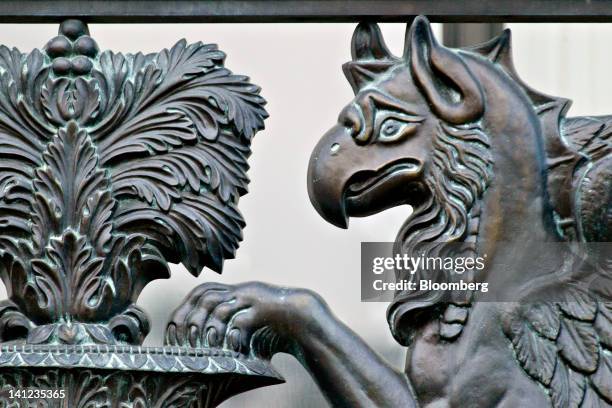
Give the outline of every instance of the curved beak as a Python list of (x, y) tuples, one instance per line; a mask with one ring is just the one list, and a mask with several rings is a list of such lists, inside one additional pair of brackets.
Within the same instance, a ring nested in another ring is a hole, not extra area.
[(347, 228), (349, 216), (361, 217), (368, 216), (392, 207), (407, 203), (413, 187), (412, 183), (421, 172), (420, 162), (402, 156), (402, 150), (395, 147), (376, 144), (358, 145), (351, 136), (348, 129), (340, 125), (336, 125), (325, 134), (314, 149), (310, 159), (308, 171), (308, 191), (311, 202), (319, 214), (327, 221), (340, 228)]
[(351, 145), (358, 147), (351, 139), (346, 128), (336, 125), (324, 135), (313, 150), (309, 163), (307, 177), (308, 193), (312, 204), (316, 210), (325, 220), (338, 227), (343, 228), (348, 228), (348, 217), (344, 200), (344, 193), (346, 184), (354, 172), (355, 163), (351, 163)]

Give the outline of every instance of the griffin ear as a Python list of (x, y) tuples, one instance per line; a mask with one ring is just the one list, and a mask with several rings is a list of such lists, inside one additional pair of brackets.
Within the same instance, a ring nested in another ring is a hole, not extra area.
[(343, 65), (343, 70), (355, 94), (362, 88), (369, 83), (375, 80), (376, 77), (387, 70), (397, 59), (388, 49), (385, 43), (380, 29), (378, 25), (374, 23), (360, 23), (354, 31), (351, 44), (352, 61)]
[(438, 44), (434, 37), (428, 20), (422, 16), (418, 16), (407, 30), (404, 57), (409, 63), (414, 79), (438, 116), (448, 122), (454, 124), (461, 124), (476, 120), (481, 116), (484, 110), (484, 99), (481, 87), (458, 54)]
[(392, 56), (385, 43), (380, 29), (377, 23), (359, 23), (352, 36), (351, 49), (352, 60), (357, 61), (391, 59)]

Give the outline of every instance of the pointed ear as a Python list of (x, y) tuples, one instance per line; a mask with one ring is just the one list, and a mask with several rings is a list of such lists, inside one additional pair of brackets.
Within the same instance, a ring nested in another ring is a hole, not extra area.
[(343, 65), (343, 71), (356, 95), (362, 87), (375, 80), (377, 76), (386, 71), (397, 59), (388, 49), (385, 43), (380, 29), (378, 25), (374, 23), (360, 23), (355, 30), (352, 39), (351, 47), (352, 61)]
[[(404, 46), (404, 51), (403, 56), (405, 60), (410, 60), (412, 51), (413, 49), (418, 48), (419, 43), (425, 46), (431, 47), (432, 43), (438, 44), (437, 43), (431, 30), (430, 24), (427, 18), (419, 14), (412, 22), (407, 24)], [(424, 40), (427, 43), (423, 43)]]
[(374, 23), (360, 23), (355, 30), (353, 34), (351, 46), (351, 52), (353, 61), (391, 59), (392, 55), (384, 42), (382, 34), (378, 25)]
[(425, 17), (419, 16), (414, 21), (407, 31), (404, 58), (408, 61), (415, 82), (419, 87), (437, 115), (448, 122), (454, 124), (461, 124), (476, 120), (482, 115), (484, 108), (484, 96), (481, 88), (474, 76), (458, 54), (438, 44), (433, 35), (429, 22)]

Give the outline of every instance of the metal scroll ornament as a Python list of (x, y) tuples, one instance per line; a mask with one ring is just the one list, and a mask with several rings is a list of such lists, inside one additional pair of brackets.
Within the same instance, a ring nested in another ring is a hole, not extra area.
[[(264, 362), (247, 360), (236, 353), (187, 348), (155, 349), (139, 347), (150, 328), (145, 312), (134, 304), (143, 288), (152, 280), (170, 277), (167, 262), (182, 263), (196, 276), (206, 266), (220, 273), (224, 260), (234, 256), (245, 224), (237, 208), (238, 198), (247, 192), (247, 160), (253, 135), (262, 128), (267, 115), (259, 88), (224, 67), (225, 54), (214, 45), (181, 42), (156, 54), (100, 52), (84, 23), (69, 19), (60, 26), (59, 35), (29, 54), (1, 46), (0, 54), (0, 274), (10, 297), (0, 305), (0, 360), (3, 391), (11, 387), (69, 388), (70, 407), (89, 397), (96, 406), (204, 406), (212, 406), (233, 393), (279, 380)], [(232, 375), (251, 376), (231, 386)], [(225, 381), (201, 373), (226, 373)], [(162, 381), (171, 392), (159, 389)]]

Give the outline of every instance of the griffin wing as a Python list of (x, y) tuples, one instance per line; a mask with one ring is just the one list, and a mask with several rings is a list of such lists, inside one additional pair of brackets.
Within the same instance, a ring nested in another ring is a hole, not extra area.
[(612, 116), (604, 116), (602, 117), (578, 117), (566, 119), (563, 128), (563, 133), (570, 146), (573, 150), (585, 154), (592, 162), (612, 153)]
[[(574, 171), (573, 178), (578, 181), (573, 182), (574, 190), (574, 212), (581, 238), (588, 242), (608, 242), (612, 240), (612, 116), (604, 117), (586, 117), (572, 118), (567, 120), (564, 127), (564, 133), (572, 149), (584, 156), (588, 159)], [(612, 255), (608, 254), (608, 261), (612, 267)]]
[(554, 408), (591, 407), (612, 407), (612, 303), (596, 301), (582, 292), (570, 291), (566, 302), (549, 302), (524, 305), (507, 332), (513, 346), (516, 358), (527, 373), (543, 387), (549, 395)]
[[(612, 302), (608, 301), (612, 293), (600, 293), (610, 287), (610, 265), (590, 250), (589, 262), (604, 269), (598, 269), (600, 275), (597, 279), (591, 268), (582, 278), (595, 278), (599, 293), (567, 287), (557, 293), (564, 294), (563, 301), (534, 303), (524, 303), (519, 309), (506, 332), (512, 343), (516, 359), (527, 373), (545, 389), (554, 408), (591, 407), (612, 407)], [(612, 149), (610, 135), (612, 131), (612, 117), (580, 117), (563, 119), (559, 128), (557, 119), (565, 104), (562, 99), (556, 104), (557, 110), (550, 113), (548, 147), (549, 160), (549, 191), (557, 210), (564, 210), (564, 205), (573, 206), (572, 210), (560, 211), (565, 216), (572, 214), (579, 220), (570, 223), (578, 225), (577, 232), (569, 236), (568, 241), (586, 241), (585, 248), (601, 248), (594, 241), (607, 241), (603, 239), (594, 239), (585, 224), (584, 205), (575, 206), (575, 200), (585, 201), (584, 181), (597, 183), (597, 178), (588, 177), (609, 159)], [(590, 188), (589, 207), (604, 209), (610, 205), (610, 190), (608, 186), (603, 195), (600, 188)], [(598, 219), (598, 232), (604, 231), (605, 219)], [(563, 144), (550, 144), (560, 134)], [(609, 253), (609, 244), (603, 244), (603, 253)], [(576, 184), (575, 180), (581, 177), (583, 182)]]

